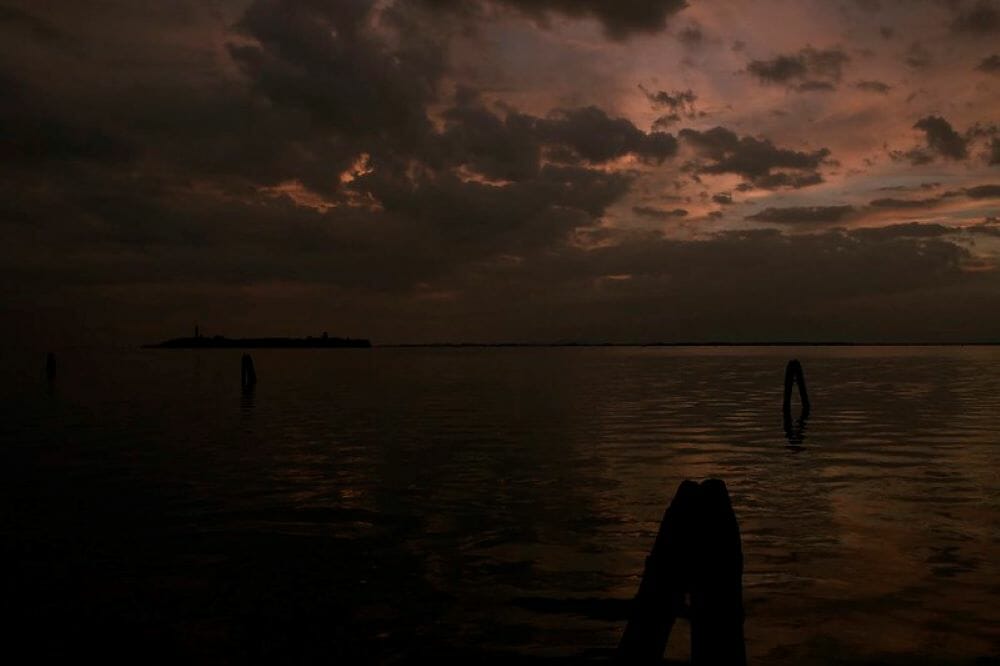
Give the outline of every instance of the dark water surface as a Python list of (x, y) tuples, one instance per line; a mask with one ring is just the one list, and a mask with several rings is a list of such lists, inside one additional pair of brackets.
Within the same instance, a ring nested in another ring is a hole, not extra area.
[[(46, 388), (43, 357), (4, 358), (0, 461), (5, 645), (34, 649), (36, 655), (179, 662), (329, 662), (337, 657), (392, 664), (434, 654), (478, 654), (482, 658), (602, 657), (616, 644), (663, 510), (683, 478), (719, 477), (729, 485), (744, 540), (747, 648), (751, 663), (968, 663), (1000, 652), (1000, 348), (560, 348), (494, 349), (273, 350), (253, 352), (260, 381), (252, 395), (239, 390), (239, 351), (140, 350), (59, 353), (55, 386)], [(794, 356), (803, 362), (814, 407), (801, 440), (788, 445), (780, 409), (784, 363)], [(667, 653), (683, 659), (688, 651), (687, 625), (679, 623)]]

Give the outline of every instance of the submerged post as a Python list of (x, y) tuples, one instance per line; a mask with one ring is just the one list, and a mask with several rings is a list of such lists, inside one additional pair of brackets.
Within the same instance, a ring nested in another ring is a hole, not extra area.
[(783, 410), (786, 414), (790, 414), (791, 410), (791, 396), (793, 383), (798, 385), (799, 394), (803, 415), (808, 415), (810, 408), (810, 403), (803, 372), (801, 364), (796, 358), (787, 363), (785, 374), (783, 402)]
[(257, 381), (253, 360), (249, 354), (243, 354), (241, 361), (241, 385), (245, 388), (255, 385)]
[(628, 623), (618, 647), (618, 662), (625, 664), (662, 664), (663, 654), (676, 618), (685, 614), (684, 599), (690, 597), (691, 651), (693, 664), (725, 666), (746, 666), (743, 626), (742, 580), (743, 560), (739, 528), (724, 482), (711, 478), (699, 485), (689, 480), (683, 482), (665, 513), (658, 534), (646, 563), (639, 589), (634, 600)]

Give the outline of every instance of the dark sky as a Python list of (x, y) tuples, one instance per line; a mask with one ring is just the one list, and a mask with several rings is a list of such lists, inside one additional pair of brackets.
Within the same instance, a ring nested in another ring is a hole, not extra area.
[(0, 308), (6, 345), (134, 344), (201, 331), (231, 335), (318, 334), (365, 336), (379, 342), (609, 340), (613, 341), (819, 339), (923, 340), (1000, 339), (1000, 2), (972, 0), (412, 0), (0, 1)]

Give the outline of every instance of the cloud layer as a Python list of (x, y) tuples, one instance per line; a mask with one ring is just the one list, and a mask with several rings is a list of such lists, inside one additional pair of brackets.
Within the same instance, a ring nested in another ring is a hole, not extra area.
[(873, 338), (979, 338), (998, 335), (1000, 319), (988, 305), (1000, 295), (996, 219), (1000, 213), (1000, 82), (993, 45), (1000, 15), (995, 2), (907, 3), (741, 3), (422, 0), (418, 2), (249, 0), (161, 3), (108, 0), (97, 17), (78, 3), (0, 4), (0, 170), (1, 304), (11, 345), (51, 345), (77, 339), (136, 343), (186, 332), (196, 320), (208, 332), (293, 335), (324, 330), (388, 342), (446, 340)]

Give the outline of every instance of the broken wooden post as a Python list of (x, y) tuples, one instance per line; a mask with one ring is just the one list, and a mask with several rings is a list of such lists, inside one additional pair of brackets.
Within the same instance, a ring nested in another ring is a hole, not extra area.
[(790, 413), (791, 409), (791, 395), (793, 382), (798, 385), (799, 395), (803, 414), (807, 416), (811, 408), (801, 363), (797, 359), (793, 359), (787, 364), (785, 373), (783, 403), (783, 411)]
[(684, 615), (684, 595), (690, 595), (691, 646), (692, 664), (728, 666), (745, 666), (745, 650), (743, 634), (742, 575), (742, 551), (738, 524), (724, 482), (712, 479), (699, 485), (689, 480), (683, 482), (665, 513), (653, 547), (646, 561), (643, 576), (630, 613), (630, 618), (618, 647), (618, 662), (629, 664), (660, 664), (676, 617)]
[(256, 375), (252, 358), (249, 354), (243, 354), (241, 361), (241, 385), (245, 388), (254, 386), (257, 381)]

